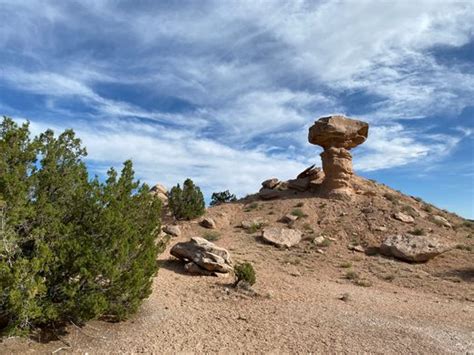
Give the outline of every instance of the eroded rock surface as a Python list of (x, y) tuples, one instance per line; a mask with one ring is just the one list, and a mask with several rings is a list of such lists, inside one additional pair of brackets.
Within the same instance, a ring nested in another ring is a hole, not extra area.
[(388, 256), (392, 256), (399, 259), (410, 262), (425, 262), (439, 255), (444, 252), (448, 251), (451, 248), (441, 242), (438, 237), (432, 236), (420, 236), (409, 234), (390, 235), (384, 239), (380, 247), (381, 253)]
[(363, 143), (366, 139), (368, 135), (368, 124), (362, 121), (352, 119), (341, 116), (331, 116), (320, 118), (309, 130), (308, 139), (310, 143), (319, 145), (325, 149), (321, 154), (324, 177), (322, 185), (322, 193), (328, 195), (328, 197), (350, 197), (354, 192), (351, 182), (353, 174), (352, 161), (352, 157), (349, 150)]

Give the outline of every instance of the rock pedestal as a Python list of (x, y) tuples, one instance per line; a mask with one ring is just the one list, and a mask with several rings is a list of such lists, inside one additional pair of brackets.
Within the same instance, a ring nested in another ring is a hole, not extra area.
[(308, 139), (310, 143), (319, 145), (325, 149), (321, 154), (323, 171), (325, 176), (322, 185), (322, 194), (332, 198), (343, 198), (350, 197), (354, 192), (351, 181), (353, 175), (352, 162), (352, 157), (349, 150), (361, 144), (366, 140), (368, 133), (368, 124), (364, 122), (340, 116), (331, 116), (320, 118), (309, 130)]

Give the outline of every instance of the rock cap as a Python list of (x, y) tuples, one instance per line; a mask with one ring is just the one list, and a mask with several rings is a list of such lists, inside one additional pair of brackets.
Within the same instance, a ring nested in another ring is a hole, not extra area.
[(369, 123), (349, 118), (341, 115), (332, 115), (334, 116), (323, 117), (315, 121), (314, 125), (310, 127), (308, 137), (309, 143), (319, 145), (324, 148), (335, 147), (349, 149), (353, 148), (363, 143), (367, 139)]

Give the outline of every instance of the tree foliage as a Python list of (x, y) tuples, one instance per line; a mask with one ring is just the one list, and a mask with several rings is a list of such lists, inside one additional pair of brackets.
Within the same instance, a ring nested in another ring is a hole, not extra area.
[(5, 116), (0, 126), (0, 318), (7, 326), (4, 330), (16, 333), (29, 330), (33, 327), (72, 321), (80, 323), (101, 316), (119, 320), (134, 312), (142, 301), (151, 291), (152, 278), (157, 271), (156, 258), (160, 248), (155, 242), (156, 232), (159, 228), (161, 203), (148, 194), (148, 187), (134, 180), (134, 174), (131, 161), (125, 162), (119, 175), (114, 169), (109, 169), (105, 183), (89, 177), (83, 159), (87, 153), (72, 130), (67, 130), (57, 137), (49, 130), (31, 140), (27, 123), (20, 126)]
[(178, 184), (170, 190), (168, 204), (175, 218), (180, 219), (185, 219), (189, 220), (203, 215), (205, 211), (205, 204), (203, 195), (199, 187), (194, 184), (192, 180), (188, 178), (184, 181), (183, 188)]
[(226, 191), (218, 192), (214, 192), (212, 195), (210, 205), (212, 206), (224, 203), (233, 202), (237, 200), (236, 196), (233, 194), (231, 194), (229, 190), (224, 190)]

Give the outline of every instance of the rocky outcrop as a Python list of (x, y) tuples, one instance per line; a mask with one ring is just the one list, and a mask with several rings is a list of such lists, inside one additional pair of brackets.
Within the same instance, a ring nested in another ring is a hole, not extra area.
[(233, 270), (230, 254), (226, 249), (219, 247), (203, 238), (199, 237), (193, 237), (190, 241), (186, 242), (178, 243), (171, 248), (170, 254), (186, 262), (185, 270), (191, 273), (200, 273), (204, 275), (211, 273), (227, 273)]
[(409, 262), (425, 262), (449, 250), (451, 248), (442, 243), (438, 237), (432, 236), (420, 236), (409, 234), (390, 235), (384, 239), (380, 247), (380, 252), (385, 255), (394, 257)]
[(273, 244), (279, 247), (285, 247), (289, 248), (297, 244), (301, 241), (302, 233), (295, 229), (282, 228), (272, 227), (268, 227), (263, 230), (262, 237), (266, 242)]
[(163, 204), (165, 204), (166, 205), (168, 201), (168, 193), (167, 188), (160, 184), (157, 184), (151, 188), (149, 192), (154, 196), (161, 200)]
[(414, 218), (411, 216), (401, 212), (397, 212), (392, 215), (393, 218), (405, 223), (414, 223)]
[(331, 116), (320, 118), (309, 130), (308, 139), (311, 144), (317, 144), (325, 149), (321, 154), (324, 179), (321, 192), (329, 197), (340, 198), (350, 197), (354, 192), (351, 181), (353, 175), (352, 162), (352, 157), (349, 150), (363, 143), (366, 139), (368, 135), (368, 124), (364, 122), (340, 116)]

